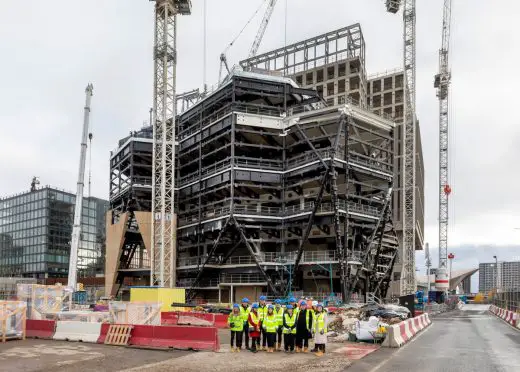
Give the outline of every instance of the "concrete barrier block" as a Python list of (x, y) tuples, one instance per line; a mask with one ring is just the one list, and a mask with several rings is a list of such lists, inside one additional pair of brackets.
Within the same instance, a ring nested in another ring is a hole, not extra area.
[(56, 330), (52, 339), (56, 340), (71, 341), (79, 341), (84, 342), (97, 343), (101, 333), (102, 323), (92, 323), (76, 321), (57, 321), (56, 326)]

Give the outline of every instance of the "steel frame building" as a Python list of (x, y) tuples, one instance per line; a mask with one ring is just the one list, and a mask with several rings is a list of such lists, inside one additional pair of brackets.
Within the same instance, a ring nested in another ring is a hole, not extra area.
[[(398, 296), (401, 292), (401, 285), (405, 252), (403, 226), (405, 191), (403, 173), (404, 165), (403, 149), (404, 145), (403, 126), (405, 111), (405, 77), (403, 69), (394, 70), (368, 76), (365, 65), (365, 44), (360, 24), (355, 24), (308, 39), (240, 62), (242, 69), (275, 73), (292, 78), (302, 87), (315, 89), (328, 105), (334, 105), (352, 102), (396, 123), (396, 128), (393, 132), (394, 174), (392, 209), (392, 218), (402, 247), (397, 261), (390, 294)], [(415, 215), (415, 250), (421, 250), (424, 242), (424, 166), (419, 122), (416, 120), (414, 133), (416, 154), (414, 177), (415, 190), (414, 195)]]
[(153, 151), (152, 127), (145, 127), (138, 131), (131, 132), (130, 135), (120, 140), (117, 149), (111, 152), (110, 161), (110, 181), (109, 194), (110, 208), (106, 220), (107, 242), (107, 258), (105, 264), (105, 291), (107, 295), (116, 295), (127, 277), (133, 277), (134, 283), (145, 284), (149, 279), (150, 262), (151, 224), (152, 179), (152, 161)]
[(385, 296), (397, 252), (398, 244), (390, 215), (390, 198), (393, 179), (393, 133), (394, 123), (353, 104), (319, 108), (321, 99), (315, 90), (300, 88), (290, 79), (247, 72), (235, 72), (223, 87), (179, 116), (178, 191), (178, 285), (190, 288), (190, 297), (227, 297), (230, 302), (237, 296), (263, 292), (278, 296), (296, 290), (323, 292), (339, 292), (345, 297), (354, 292), (375, 292), (379, 296)]

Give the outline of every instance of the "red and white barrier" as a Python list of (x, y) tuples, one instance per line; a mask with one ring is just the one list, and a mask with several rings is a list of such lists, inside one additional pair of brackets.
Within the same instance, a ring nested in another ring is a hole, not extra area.
[(417, 334), (431, 324), (431, 320), (429, 319), (429, 315), (426, 313), (414, 318), (408, 319), (404, 321), (394, 325), (387, 327), (387, 335), (382, 345), (388, 347), (400, 347), (410, 341)]
[(206, 350), (218, 351), (220, 347), (217, 327), (169, 326), (159, 326), (135, 325), (129, 341), (129, 345), (150, 348), (166, 349), (170, 348), (181, 349)]
[(40, 320), (26, 319), (26, 337), (30, 338), (47, 339), (52, 339), (54, 335), (56, 326), (56, 321), (52, 320)]
[(491, 313), (495, 314), (495, 315), (514, 327), (516, 327), (520, 328), (520, 323), (518, 320), (519, 318), (519, 314), (505, 309), (499, 308), (493, 305), (491, 305), (489, 309)]

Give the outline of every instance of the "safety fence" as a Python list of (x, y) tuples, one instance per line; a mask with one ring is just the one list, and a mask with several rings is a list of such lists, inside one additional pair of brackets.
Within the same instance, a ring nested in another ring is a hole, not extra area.
[(494, 294), (492, 301), (493, 305), (497, 307), (515, 312), (520, 312), (520, 291), (505, 291), (503, 292), (499, 292)]
[[(204, 350), (218, 351), (220, 347), (218, 332), (217, 328), (213, 326), (204, 327), (194, 326), (169, 325), (165, 326), (143, 325), (131, 325), (130, 336), (124, 346), (130, 346), (163, 349), (181, 349)], [(33, 320), (27, 321), (27, 337), (67, 341), (78, 341), (82, 342), (104, 344), (106, 342), (110, 329), (113, 324), (105, 323), (91, 323), (75, 321)]]
[(414, 337), (421, 331), (426, 328), (431, 324), (431, 321), (428, 314), (422, 314), (422, 315), (412, 318), (406, 320), (394, 325), (390, 325), (387, 329), (387, 334), (382, 346), (389, 347), (397, 348), (402, 346), (408, 342)]
[(520, 313), (498, 307), (494, 305), (490, 305), (489, 311), (506, 322), (514, 327), (516, 327), (520, 328)]

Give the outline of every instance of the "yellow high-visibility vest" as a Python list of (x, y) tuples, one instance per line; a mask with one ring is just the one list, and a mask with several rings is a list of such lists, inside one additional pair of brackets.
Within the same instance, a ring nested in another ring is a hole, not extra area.
[(266, 332), (269, 333), (276, 333), (278, 326), (278, 322), (277, 318), (275, 314), (270, 314), (272, 315), (266, 315), (264, 319), (263, 320), (263, 326)]
[[(234, 331), (239, 332), (243, 331), (244, 323), (242, 319), (243, 319), (241, 314), (235, 315), (231, 313), (228, 318), (228, 327), (229, 325), (231, 331)], [(231, 324), (233, 324), (233, 327), (231, 327)]]
[(282, 307), (280, 307), (277, 311), (277, 309), (275, 306), (274, 313), (277, 319), (279, 327), (283, 325), (283, 319), (284, 311)]
[(325, 312), (322, 312), (316, 315), (316, 321), (314, 327), (316, 333), (318, 333), (322, 331), (323, 330), (326, 334), (327, 330), (327, 326), (325, 322), (325, 318), (326, 314)]
[[(297, 317), (296, 311), (295, 313), (293, 310), (293, 315), (291, 316), (286, 312), (284, 315), (286, 325), (290, 327), (291, 327), (295, 324)], [(287, 328), (284, 327), (283, 333), (286, 334), (296, 334), (296, 328), (293, 329)]]
[(247, 322), (248, 320), (249, 313), (251, 312), (251, 308), (249, 306), (245, 308), (241, 305), (240, 308), (240, 314), (242, 318), (243, 322)]

